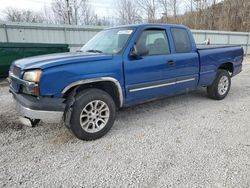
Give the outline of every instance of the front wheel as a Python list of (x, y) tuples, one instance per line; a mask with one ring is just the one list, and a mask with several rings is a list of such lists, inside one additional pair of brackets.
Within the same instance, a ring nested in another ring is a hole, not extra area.
[(78, 138), (82, 140), (94, 140), (99, 138), (105, 135), (111, 128), (114, 123), (115, 118), (116, 114), (116, 107), (114, 102), (112, 98), (109, 94), (102, 90), (96, 89), (87, 89), (77, 94), (76, 99), (74, 104), (70, 122), (70, 128), (74, 135)]
[(213, 85), (208, 86), (207, 89), (208, 96), (213, 99), (220, 100), (224, 99), (227, 95), (230, 89), (231, 85), (231, 78), (228, 72), (229, 71), (223, 70), (218, 70), (217, 76), (212, 84)]

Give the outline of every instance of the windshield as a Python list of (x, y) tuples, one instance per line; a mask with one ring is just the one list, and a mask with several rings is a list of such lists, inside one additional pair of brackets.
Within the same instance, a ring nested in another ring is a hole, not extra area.
[(126, 44), (129, 38), (133, 32), (133, 28), (115, 28), (117, 29), (112, 29), (104, 30), (100, 32), (96, 35), (82, 47), (80, 51), (87, 52), (100, 53), (113, 54), (117, 54), (122, 51)]

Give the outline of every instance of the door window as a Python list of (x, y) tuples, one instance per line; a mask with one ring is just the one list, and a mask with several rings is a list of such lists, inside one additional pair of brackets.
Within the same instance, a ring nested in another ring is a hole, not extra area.
[(146, 51), (147, 53), (143, 55), (159, 55), (168, 54), (170, 53), (168, 40), (166, 34), (165, 30), (146, 30), (144, 31), (143, 31), (136, 44), (136, 46), (138, 50), (138, 52), (142, 51)]

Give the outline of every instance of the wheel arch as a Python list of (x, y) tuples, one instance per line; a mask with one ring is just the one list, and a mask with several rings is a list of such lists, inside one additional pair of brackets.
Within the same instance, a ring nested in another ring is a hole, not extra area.
[(219, 69), (221, 69), (229, 71), (231, 74), (232, 75), (234, 71), (234, 67), (232, 62), (224, 62), (226, 63), (222, 63), (218, 68)]
[(82, 80), (79, 80), (70, 84), (63, 89), (62, 92), (62, 93), (64, 97), (68, 95), (72, 90), (76, 89), (76, 91), (80, 91), (84, 89), (91, 88), (97, 88), (105, 91), (109, 94), (110, 94), (113, 99), (114, 99), (115, 103), (118, 107), (122, 107), (123, 105), (123, 101), (124, 101), (122, 88), (118, 80), (112, 77), (100, 77), (98, 78), (94, 78)]

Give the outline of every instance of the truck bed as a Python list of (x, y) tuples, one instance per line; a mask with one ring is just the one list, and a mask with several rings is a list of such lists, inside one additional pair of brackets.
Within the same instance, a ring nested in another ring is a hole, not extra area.
[(199, 56), (200, 62), (200, 75), (199, 86), (206, 86), (211, 85), (216, 76), (217, 71), (220, 65), (228, 63), (229, 64), (230, 64), (232, 72), (231, 71), (232, 75), (233, 76), (237, 74), (241, 71), (243, 56), (243, 50), (241, 46), (237, 45), (205, 45), (201, 46), (197, 46), (197, 51)]

